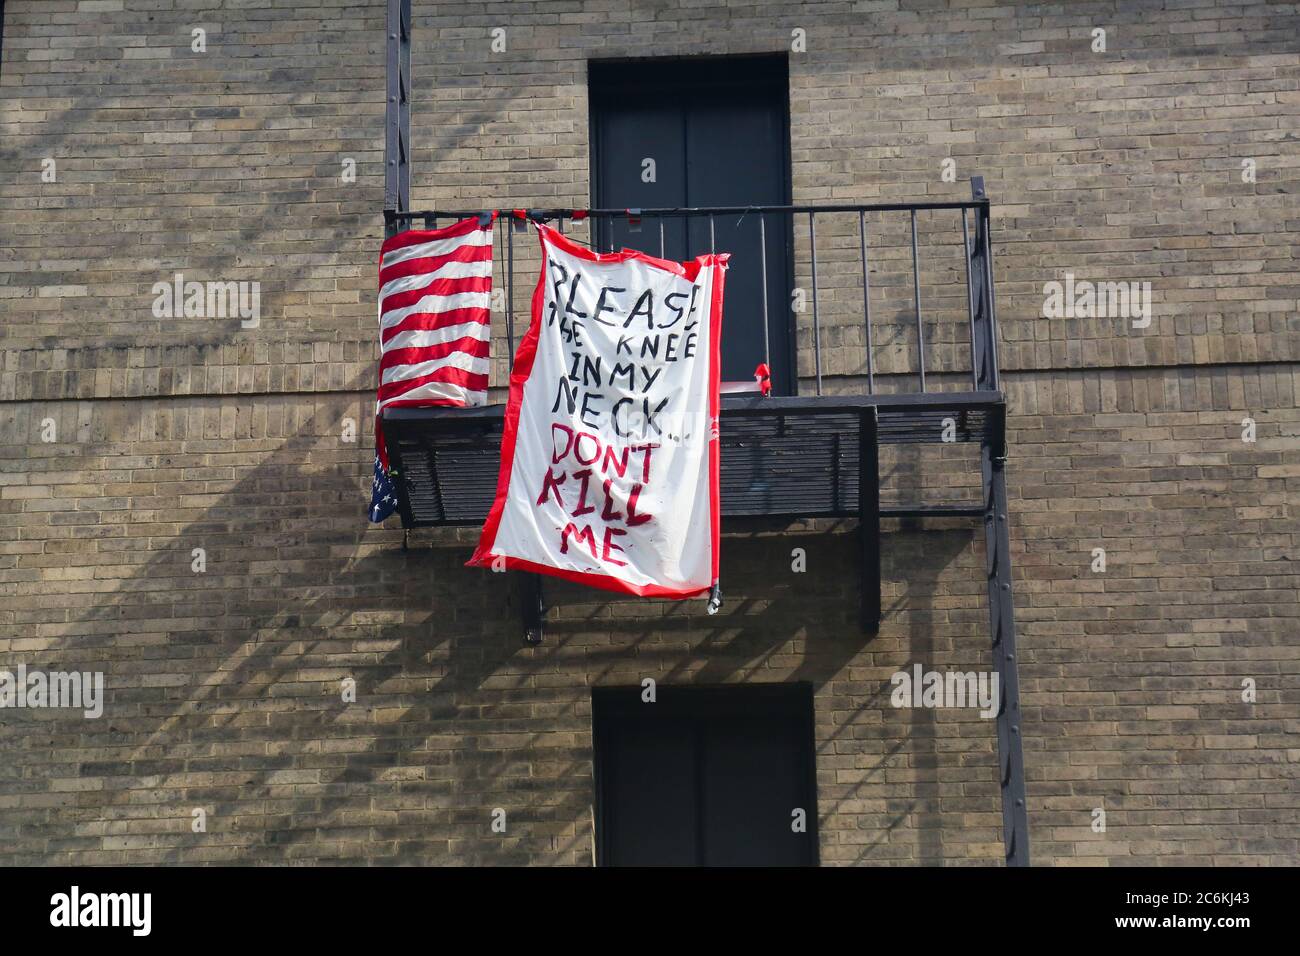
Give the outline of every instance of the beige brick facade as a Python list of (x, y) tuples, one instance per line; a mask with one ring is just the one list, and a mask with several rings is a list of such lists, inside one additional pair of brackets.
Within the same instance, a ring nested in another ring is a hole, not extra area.
[[(463, 568), (475, 531), (419, 532), (403, 552), (397, 522), (366, 526), (375, 366), (374, 293), (383, 190), (384, 0), (6, 0), (0, 77), (0, 665), (104, 671), (108, 703), (98, 721), (55, 711), (0, 709), (0, 863), (361, 862), (588, 864), (593, 859), (590, 688), (606, 684), (807, 681), (815, 687), (820, 858), (826, 864), (998, 863), (1002, 852), (993, 724), (968, 711), (892, 709), (889, 675), (909, 666), (977, 668), (989, 663), (982, 534), (968, 522), (886, 522), (884, 624), (873, 639), (858, 631), (853, 523), (739, 527), (723, 538), (724, 613), (553, 584), (544, 646), (520, 645), (517, 594), (496, 575)], [(1030, 829), (1035, 864), (1272, 864), (1300, 862), (1300, 278), (1300, 71), (1297, 5), (1206, 0), (1021, 4), (991, 0), (865, 0), (818, 3), (415, 2), (414, 205), (588, 205), (587, 58), (789, 52), (793, 198), (801, 203), (968, 199), (970, 174), (985, 175), (993, 204), (1001, 357), (1010, 408), (1010, 485)], [(864, 362), (854, 223), (818, 232), (823, 342), (831, 390), (858, 390)], [(953, 371), (965, 321), (950, 230), (929, 215), (921, 223), (930, 368)], [(879, 226), (877, 359), (885, 373), (914, 368), (914, 337), (900, 315), (912, 289), (898, 221)], [(1043, 286), (1068, 272), (1097, 281), (1150, 281), (1153, 320), (1042, 318)], [(156, 318), (153, 285), (185, 278), (261, 283), (261, 324), (243, 329), (238, 318)], [(967, 497), (979, 480), (925, 452), (888, 453), (886, 493), (898, 501)], [(802, 373), (810, 374), (810, 317), (799, 315)], [(356, 679), (357, 703), (341, 702), (340, 682)], [(792, 549), (806, 549), (808, 572), (791, 571)], [(504, 347), (494, 349), (494, 381), (505, 381)], [(493, 808), (507, 810), (507, 833), (490, 829)], [(506, 52), (489, 49), (495, 27), (505, 27)], [(796, 282), (808, 283), (801, 239)]]

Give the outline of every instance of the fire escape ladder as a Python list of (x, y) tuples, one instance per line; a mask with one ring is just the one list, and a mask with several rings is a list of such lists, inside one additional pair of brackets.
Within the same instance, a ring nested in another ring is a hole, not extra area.
[(410, 124), (411, 60), (411, 0), (388, 0), (386, 22), (386, 92), (385, 183), (384, 200), (386, 236), (390, 236), (404, 228), (391, 213), (406, 212), (410, 209)]
[[(1028, 866), (1029, 847), (1016, 636), (1005, 467), (1007, 459), (1006, 404), (1001, 403), (991, 410), (992, 420), (981, 444), (981, 472), (985, 533), (987, 585), (993, 664), (999, 683), (1000, 702), (996, 718), (1005, 859), (1008, 865)], [(976, 307), (973, 313), (973, 358), (977, 389), (998, 391), (1000, 384), (997, 356), (997, 335), (989, 210), (983, 177), (972, 177), (972, 197), (985, 203), (976, 213), (975, 245), (968, 258), (968, 275), (976, 281), (970, 284), (970, 294)]]

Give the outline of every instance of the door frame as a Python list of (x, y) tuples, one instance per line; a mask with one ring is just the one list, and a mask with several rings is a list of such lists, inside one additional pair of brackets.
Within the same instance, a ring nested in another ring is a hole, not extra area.
[[(789, 58), (787, 53), (753, 54), (674, 56), (670, 57), (592, 58), (587, 60), (589, 206), (597, 209), (600, 191), (599, 158), (602, 150), (597, 122), (598, 102), (623, 89), (663, 96), (679, 95), (696, 89), (703, 79), (713, 90), (766, 88), (783, 96), (780, 110), (782, 159), (782, 204), (792, 205), (791, 115), (789, 93)], [(785, 379), (791, 396), (799, 395), (797, 323), (789, 300), (772, 307), (769, 302), (769, 336), (784, 336), (786, 343)], [(793, 214), (780, 216), (779, 230), (785, 269), (785, 287), (788, 296), (795, 288)], [(651, 73), (652, 78), (633, 78), (631, 72), (634, 67), (667, 67)], [(595, 248), (599, 224), (593, 222), (588, 230)], [(773, 322), (774, 314), (784, 317)]]
[[(688, 700), (692, 709), (719, 711), (740, 692), (746, 696), (746, 706), (762, 706), (771, 700), (790, 710), (797, 708), (800, 716), (799, 732), (808, 742), (807, 759), (800, 773), (807, 796), (806, 836), (810, 847), (809, 867), (820, 866), (819, 812), (816, 767), (817, 750), (815, 689), (809, 681), (690, 685), (656, 684), (657, 701), (667, 695), (678, 700)], [(638, 707), (658, 706), (641, 702), (641, 685), (598, 685), (591, 688), (591, 701), (594, 858), (596, 867), (613, 866), (609, 858), (609, 809), (604, 798), (604, 772), (609, 759), (603, 756), (611, 742), (598, 721), (598, 713), (627, 712)], [(696, 745), (696, 804), (702, 805), (699, 789), (704, 779), (697, 762), (700, 754)]]

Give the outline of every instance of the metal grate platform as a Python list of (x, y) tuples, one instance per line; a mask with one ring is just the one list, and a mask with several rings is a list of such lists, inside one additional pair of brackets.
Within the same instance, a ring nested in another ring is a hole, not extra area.
[[(727, 397), (723, 399), (721, 491), (723, 516), (842, 517), (859, 516), (862, 417), (873, 412), (879, 443), (940, 443), (947, 427), (956, 442), (1001, 444), (1005, 405), (999, 391), (915, 395), (796, 398)], [(385, 410), (383, 426), (391, 462), (398, 473), (399, 512), (404, 528), (481, 524), (489, 511), (496, 489), (504, 405), (470, 409), (429, 408)], [(931, 513), (923, 506), (906, 509), (909, 517)], [(953, 514), (951, 507), (934, 506), (935, 516)]]

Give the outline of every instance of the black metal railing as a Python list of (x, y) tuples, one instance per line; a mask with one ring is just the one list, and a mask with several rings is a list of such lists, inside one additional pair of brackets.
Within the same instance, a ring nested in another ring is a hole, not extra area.
[[(515, 231), (525, 229), (529, 221), (556, 223), (562, 231), (566, 222), (592, 222), (590, 246), (598, 252), (614, 252), (616, 235), (642, 232), (646, 220), (657, 224), (659, 256), (668, 255), (667, 227), (678, 220), (708, 222), (708, 251), (716, 251), (716, 226), (721, 217), (755, 217), (758, 233), (764, 363), (770, 364), (774, 324), (769, 296), (769, 223), (775, 220), (790, 238), (783, 244), (787, 257), (778, 267), (790, 268), (796, 246), (791, 236), (794, 222), (807, 217), (806, 259), (811, 286), (811, 328), (815, 395), (823, 394), (822, 309), (818, 270), (817, 217), (855, 213), (860, 274), (867, 394), (876, 395), (878, 374), (873, 337), (870, 223), (891, 214), (907, 213), (910, 237), (911, 301), (916, 340), (917, 367), (903, 374), (915, 374), (921, 394), (928, 392), (927, 375), (968, 372), (973, 391), (996, 391), (999, 386), (989, 207), (981, 176), (972, 180), (973, 199), (966, 201), (865, 204), (732, 206), (640, 209), (586, 209), (540, 208), (499, 210), (498, 237), (503, 240), (504, 313), (509, 361), (513, 365), (516, 336), (514, 314)], [(957, 212), (951, 226), (954, 236), (959, 233), (964, 264), (969, 360), (954, 368), (927, 368), (925, 326), (921, 290), (921, 258), (917, 232), (918, 212)], [(388, 234), (419, 227), (431, 229), (462, 219), (490, 214), (491, 210), (400, 210), (385, 211)], [(653, 255), (654, 241), (638, 246)], [(790, 358), (797, 368), (797, 355)]]

